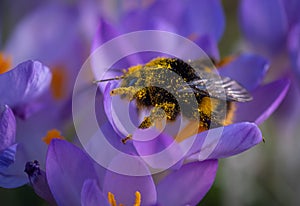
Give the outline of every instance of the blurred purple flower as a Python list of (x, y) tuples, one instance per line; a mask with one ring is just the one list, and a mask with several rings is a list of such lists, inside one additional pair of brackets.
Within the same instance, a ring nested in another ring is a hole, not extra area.
[[(17, 65), (18, 63), (28, 59), (36, 59), (43, 62), (47, 67), (36, 61), (27, 61), (19, 65), (14, 69), (0, 75), (0, 91), (1, 97), (0, 104), (6, 104), (10, 106), (16, 116), (16, 141), (18, 145), (15, 157), (15, 162), (7, 168), (1, 168), (0, 186), (8, 188), (17, 187), (29, 182), (24, 172), (24, 164), (29, 161), (37, 159), (40, 163), (40, 167), (45, 168), (45, 161), (47, 146), (42, 140), (48, 131), (55, 129), (62, 131), (64, 134), (71, 131), (71, 99), (73, 87), (77, 74), (89, 50), (90, 45), (86, 45), (86, 39), (82, 38), (83, 34), (81, 28), (82, 24), (80, 12), (76, 5), (61, 4), (58, 2), (47, 3), (43, 5), (39, 5), (24, 17), (9, 36), (3, 48), (4, 54), (11, 57), (12, 65)], [(74, 138), (72, 133), (70, 139)]]
[(298, 109), (298, 102), (300, 98), (299, 88), (300, 84), (300, 66), (299, 62), (300, 56), (300, 17), (299, 13), (300, 5), (300, 1), (296, 0), (268, 0), (264, 1), (252, 0), (241, 0), (239, 8), (239, 21), (241, 30), (248, 44), (252, 50), (266, 56), (270, 59), (271, 70), (269, 76), (276, 78), (285, 74), (292, 82), (291, 89), (279, 110), (278, 114), (280, 117), (275, 120), (284, 122), (289, 121), (291, 125), (295, 120), (295, 118), (289, 118), (293, 116)]
[[(33, 61), (29, 60), (18, 65), (14, 68), (4, 73), (0, 74), (0, 92), (1, 96), (0, 105), (7, 105), (2, 112), (0, 125), (1, 129), (0, 141), (4, 144), (1, 145), (2, 157), (11, 158), (9, 163), (7, 159), (7, 163), (6, 167), (0, 167), (0, 186), (9, 188), (18, 186), (28, 182), (22, 172), (22, 168), (27, 160), (25, 162), (22, 158), (27, 158), (31, 150), (34, 143), (29, 140), (35, 136), (31, 134), (39, 134), (38, 130), (34, 130), (33, 128), (38, 127), (39, 123), (35, 122), (34, 124), (32, 121), (29, 129), (30, 133), (23, 133), (24, 127), (29, 122), (26, 120), (22, 120), (18, 117), (30, 119), (35, 118), (43, 106), (43, 101), (40, 101), (41, 96), (48, 90), (51, 79), (51, 74), (48, 68), (38, 61)], [(39, 148), (35, 148), (34, 152), (40, 152)], [(16, 142), (19, 145), (12, 144)], [(23, 124), (22, 128), (19, 127)]]
[[(94, 49), (98, 47), (102, 44), (116, 37), (121, 34), (142, 30), (159, 30), (172, 32), (187, 37), (195, 42), (212, 57), (218, 59), (219, 55), (217, 47), (217, 43), (220, 39), (225, 29), (225, 19), (220, 1), (218, 0), (191, 0), (183, 2), (173, 0), (169, 1), (165, 0), (155, 1), (149, 5), (137, 7), (126, 11), (120, 12), (119, 20), (113, 24), (106, 18), (102, 16), (93, 47)], [(123, 68), (140, 63), (146, 63), (140, 61), (148, 61), (154, 56), (148, 55), (144, 56), (140, 55), (138, 59), (133, 55), (127, 58), (128, 59), (126, 63), (121, 65)], [(169, 9), (173, 9), (171, 13), (164, 12)]]
[[(299, 57), (300, 52), (299, 48), (300, 34), (299, 30), (300, 24), (300, 16), (298, 11), (300, 7), (300, 2), (297, 0), (268, 0), (264, 1), (254, 0), (241, 0), (239, 9), (240, 25), (243, 34), (253, 50), (267, 56), (272, 58), (272, 63), (279, 64), (276, 59), (280, 55), (288, 55), (291, 63), (282, 67), (291, 67), (297, 76), (300, 77), (300, 72)], [(281, 63), (284, 59), (280, 58)]]

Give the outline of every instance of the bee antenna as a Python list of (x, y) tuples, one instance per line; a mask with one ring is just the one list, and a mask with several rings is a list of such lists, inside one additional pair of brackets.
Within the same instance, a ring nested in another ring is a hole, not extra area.
[(117, 75), (117, 77), (106, 79), (98, 80), (94, 80), (93, 83), (106, 82), (106, 81), (119, 80), (125, 78), (122, 76), (118, 77)]

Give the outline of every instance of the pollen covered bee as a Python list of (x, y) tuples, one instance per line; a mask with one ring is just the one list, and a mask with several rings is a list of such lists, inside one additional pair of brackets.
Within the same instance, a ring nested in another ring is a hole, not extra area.
[[(177, 58), (168, 58), (160, 57), (150, 61), (144, 65), (139, 65), (131, 67), (121, 76), (115, 78), (97, 81), (100, 82), (121, 79), (120, 86), (110, 91), (111, 96), (117, 95), (121, 95), (121, 97), (131, 101), (135, 100), (138, 109), (150, 109), (150, 114), (143, 119), (138, 128), (145, 129), (154, 125), (155, 121), (166, 118), (167, 122), (175, 121), (180, 112), (184, 118), (198, 122), (198, 131), (202, 131), (221, 126), (227, 125), (232, 122), (234, 114), (234, 102), (244, 102), (251, 101), (252, 97), (245, 88), (235, 81), (228, 77), (221, 77), (214, 72), (203, 60), (186, 62)], [(129, 135), (121, 141), (124, 143), (132, 137)]]

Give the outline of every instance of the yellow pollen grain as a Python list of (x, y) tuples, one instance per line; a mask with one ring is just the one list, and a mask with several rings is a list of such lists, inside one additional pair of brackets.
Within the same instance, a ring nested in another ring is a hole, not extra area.
[(11, 57), (8, 57), (4, 55), (4, 54), (0, 52), (0, 74), (2, 74), (10, 70), (11, 69), (12, 61)]
[(53, 129), (48, 131), (46, 136), (45, 137), (44, 136), (42, 140), (48, 145), (49, 145), (52, 139), (65, 139), (62, 135), (61, 137), (61, 132), (56, 129)]
[(52, 74), (51, 89), (53, 97), (57, 100), (59, 100), (66, 96), (66, 86), (67, 76), (66, 72), (64, 68), (60, 66), (56, 66), (58, 67), (53, 67), (51, 71), (52, 71)]

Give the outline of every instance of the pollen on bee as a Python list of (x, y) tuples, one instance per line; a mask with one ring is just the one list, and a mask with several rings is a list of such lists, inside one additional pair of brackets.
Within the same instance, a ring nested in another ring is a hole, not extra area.
[(223, 121), (223, 125), (228, 125), (233, 123), (236, 109), (236, 107), (234, 103), (235, 102), (228, 102), (227, 110), (227, 114), (225, 120)]
[(215, 110), (216, 106), (218, 105), (218, 101), (217, 99), (213, 99), (209, 97), (203, 97), (200, 103), (198, 108), (199, 112), (201, 112), (206, 115), (209, 116), (210, 116), (213, 110)]

